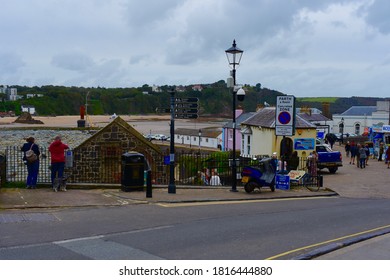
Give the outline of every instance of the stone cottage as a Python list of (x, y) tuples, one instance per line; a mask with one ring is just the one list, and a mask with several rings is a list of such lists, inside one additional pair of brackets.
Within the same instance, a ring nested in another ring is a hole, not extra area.
[(152, 170), (152, 179), (155, 184), (166, 184), (166, 167), (163, 163), (163, 156), (160, 148), (143, 137), (144, 136), (121, 118), (117, 117), (112, 122), (95, 134), (86, 140), (73, 150), (73, 166), (70, 171), (71, 177), (71, 181), (93, 183), (116, 184), (121, 183), (121, 163), (123, 154), (130, 151), (135, 151), (144, 155)]

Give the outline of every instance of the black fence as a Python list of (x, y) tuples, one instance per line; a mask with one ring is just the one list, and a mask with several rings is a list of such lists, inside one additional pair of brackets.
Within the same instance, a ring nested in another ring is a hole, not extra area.
[[(218, 152), (208, 153), (196, 152), (190, 153), (180, 152), (175, 154), (175, 183), (179, 185), (190, 185), (197, 186), (214, 184), (209, 180), (213, 174), (218, 175), (220, 179), (220, 185), (231, 186), (233, 178), (232, 173), (232, 165), (231, 152)], [(25, 182), (27, 175), (27, 168), (22, 159), (24, 154), (19, 147), (13, 146), (6, 148), (3, 156), (0, 156), (0, 181), (3, 186), (7, 182)], [(92, 184), (120, 184), (121, 180), (121, 159), (119, 154), (116, 159), (112, 158), (108, 164), (98, 170), (99, 175), (82, 176), (82, 180), (76, 176), (70, 177), (69, 182), (75, 184), (81, 183)], [(165, 162), (170, 155), (166, 155), (154, 160), (163, 164), (152, 166), (152, 183), (156, 185), (161, 185), (168, 184), (169, 180), (169, 162)], [(46, 147), (41, 147), (40, 165), (38, 179), (38, 184), (46, 184), (51, 182), (50, 159), (50, 155)], [(256, 159), (252, 158), (237, 156), (236, 161), (237, 168), (236, 181), (239, 187), (241, 184), (241, 172), (243, 167), (248, 165), (255, 166), (260, 158), (265, 156), (257, 156)], [(306, 159), (301, 157), (298, 169), (303, 170), (306, 168)], [(71, 167), (64, 171), (72, 174)], [(73, 155), (75, 159), (82, 155)]]

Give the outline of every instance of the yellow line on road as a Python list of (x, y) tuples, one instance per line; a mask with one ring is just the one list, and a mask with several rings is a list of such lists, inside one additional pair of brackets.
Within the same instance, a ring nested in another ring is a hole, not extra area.
[(372, 232), (388, 228), (390, 228), (390, 225), (386, 225), (380, 227), (365, 231), (360, 232), (353, 234), (333, 239), (318, 243), (306, 246), (289, 251), (267, 258), (266, 260), (273, 260), (287, 255), (301, 251), (319, 246), (324, 245), (338, 241), (354, 237)]
[(256, 203), (275, 202), (281, 201), (300, 200), (309, 200), (316, 199), (333, 198), (331, 197), (300, 197), (298, 198), (291, 198), (269, 199), (265, 199), (247, 200), (217, 201), (194, 202), (174, 203), (156, 203), (156, 205), (163, 207), (169, 208), (182, 207), (205, 206), (210, 205), (215, 205), (236, 204)]

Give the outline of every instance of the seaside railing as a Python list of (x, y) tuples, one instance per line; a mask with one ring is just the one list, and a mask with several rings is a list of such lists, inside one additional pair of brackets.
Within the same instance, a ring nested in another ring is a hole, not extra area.
[[(205, 178), (209, 178), (214, 173), (218, 174), (223, 186), (232, 186), (231, 152), (215, 152), (209, 153), (200, 151), (191, 153), (185, 152), (179, 152), (175, 154), (175, 183), (178, 185), (190, 185), (194, 186), (207, 185), (210, 183)], [(2, 186), (7, 182), (25, 182), (27, 175), (27, 168), (23, 160), (23, 153), (18, 146), (9, 146), (4, 150), (3, 160), (0, 159), (0, 174), (1, 176), (0, 181)], [(78, 170), (78, 174), (83, 174), (83, 176), (71, 176), (68, 183), (77, 184), (121, 184), (121, 158), (119, 154), (117, 158), (111, 158), (109, 162), (105, 161), (104, 168), (99, 168), (98, 177), (96, 172), (86, 177), (88, 170)], [(38, 184), (51, 184), (50, 155), (46, 147), (41, 147), (40, 165), (38, 179)], [(164, 185), (169, 183), (169, 162), (165, 162), (162, 173), (161, 164), (151, 166), (152, 176), (152, 183), (156, 185)], [(243, 167), (249, 165), (253, 166), (257, 164), (258, 160), (264, 156), (243, 157), (237, 156), (237, 172), (236, 177), (238, 186), (241, 186), (241, 172)], [(306, 166), (306, 158), (301, 158), (298, 169), (304, 170)], [(154, 159), (154, 161), (164, 163), (170, 155), (164, 155), (160, 158)], [(67, 168), (64, 173), (72, 174), (72, 168)], [(73, 154), (73, 158), (82, 158), (81, 155)]]

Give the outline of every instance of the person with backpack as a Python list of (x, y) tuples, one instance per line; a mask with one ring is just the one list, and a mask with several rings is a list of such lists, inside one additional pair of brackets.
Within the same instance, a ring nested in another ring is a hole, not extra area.
[(35, 145), (35, 140), (33, 137), (29, 137), (26, 139), (26, 143), (22, 146), (21, 151), (23, 151), (24, 155), (23, 156), (23, 160), (27, 167), (28, 173), (26, 183), (26, 188), (29, 189), (36, 189), (39, 169), (39, 160), (40, 152), (39, 147), (36, 143)]

